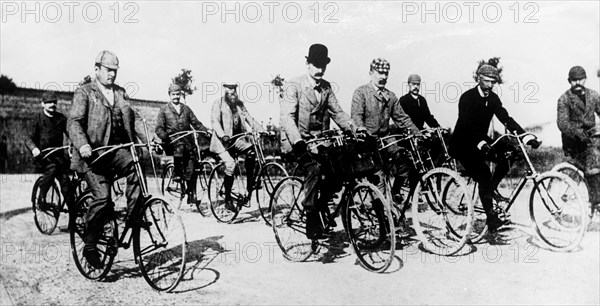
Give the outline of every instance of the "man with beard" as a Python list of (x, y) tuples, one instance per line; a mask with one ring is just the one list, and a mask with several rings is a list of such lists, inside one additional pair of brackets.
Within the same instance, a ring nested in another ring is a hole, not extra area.
[[(55, 178), (59, 181), (64, 199), (69, 208), (73, 201), (73, 196), (70, 190), (68, 174), (69, 162), (65, 151), (56, 152), (44, 159), (41, 151), (47, 148), (63, 146), (64, 140), (63, 135), (67, 134), (66, 127), (67, 119), (64, 115), (57, 111), (57, 95), (53, 92), (45, 92), (42, 96), (42, 100), (41, 104), (44, 109), (35, 117), (30, 137), (26, 140), (26, 144), (33, 155), (37, 173), (42, 172), (40, 183), (40, 191), (38, 201), (41, 209), (46, 206), (45, 200), (45, 196), (52, 183)], [(49, 209), (56, 209), (56, 207), (47, 207)]]
[[(387, 60), (380, 58), (375, 58), (370, 65), (369, 74), (371, 79), (370, 82), (357, 88), (354, 92), (352, 100), (351, 113), (352, 119), (355, 123), (358, 131), (365, 131), (370, 134), (379, 137), (383, 137), (389, 135), (389, 123), (391, 118), (400, 128), (408, 130), (412, 134), (417, 135), (421, 134), (411, 119), (404, 111), (398, 99), (394, 93), (385, 87), (387, 83), (390, 68), (390, 64)], [(402, 204), (402, 198), (400, 194), (400, 189), (407, 178), (410, 178), (410, 182), (416, 185), (418, 179), (416, 170), (408, 158), (401, 159), (395, 156), (400, 149), (397, 145), (393, 145), (387, 148), (387, 156), (394, 156), (395, 177), (392, 192), (394, 199), (398, 204)]]
[(230, 138), (234, 135), (248, 131), (246, 124), (253, 130), (261, 132), (265, 131), (263, 127), (249, 114), (244, 104), (237, 96), (237, 84), (223, 84), (224, 95), (215, 101), (212, 106), (211, 119), (213, 134), (211, 139), (210, 150), (218, 155), (225, 164), (224, 190), (225, 194), (225, 208), (231, 211), (235, 211), (239, 208), (232, 204), (231, 190), (233, 185), (234, 179), (235, 162), (228, 150), (235, 154), (245, 154), (245, 165), (247, 180), (248, 197), (250, 197), (251, 193), (255, 186), (255, 180), (253, 172), (256, 160), (256, 156), (249, 136), (237, 138), (233, 143)]
[(406, 113), (419, 130), (423, 130), (425, 122), (431, 128), (435, 128), (440, 126), (436, 119), (430, 112), (426, 99), (419, 94), (421, 82), (420, 76), (416, 74), (411, 74), (408, 79), (409, 92), (399, 99), (401, 106)]
[(305, 208), (306, 216), (306, 236), (310, 239), (323, 239), (327, 238), (319, 215), (335, 192), (339, 190), (340, 184), (339, 179), (333, 176), (329, 167), (320, 164), (315, 157), (308, 153), (306, 141), (324, 131), (330, 129), (330, 122), (331, 118), (343, 131), (351, 131), (352, 127), (349, 117), (341, 108), (329, 82), (322, 78), (331, 60), (328, 56), (328, 48), (321, 44), (312, 44), (310, 48), (306, 60), (307, 74), (294, 78), (286, 85), (280, 107), (282, 153), (287, 154), (292, 152), (298, 162), (307, 172), (304, 185), (305, 191), (305, 197), (302, 204)]
[(570, 69), (568, 76), (568, 80), (570, 84), (570, 88), (558, 98), (557, 123), (561, 132), (563, 148), (565, 155), (572, 157), (576, 166), (583, 170), (588, 184), (589, 196), (590, 201), (597, 210), (600, 203), (600, 132), (596, 126), (595, 118), (595, 114), (600, 115), (600, 97), (598, 92), (585, 87), (586, 77), (586, 71), (580, 66), (575, 66)]
[(123, 88), (115, 84), (119, 62), (117, 56), (109, 51), (102, 51), (97, 55), (94, 68), (95, 72), (95, 79), (83, 85), (76, 89), (73, 98), (73, 105), (67, 124), (67, 128), (75, 149), (72, 166), (78, 171), (83, 173), (86, 181), (91, 190), (93, 197), (85, 217), (86, 225), (83, 255), (91, 266), (98, 269), (103, 267), (99, 252), (96, 245), (99, 239), (106, 221), (114, 213), (114, 204), (110, 200), (112, 181), (115, 177), (127, 177), (126, 193), (128, 213), (130, 214), (134, 206), (141, 197), (141, 189), (129, 148), (122, 148), (107, 155), (95, 163), (90, 163), (103, 152), (93, 153), (92, 150), (99, 147), (129, 143), (138, 140), (143, 143), (147, 142), (143, 123), (140, 116), (131, 106), (128, 96)]
[[(181, 99), (183, 95), (183, 91), (180, 85), (174, 83), (169, 86), (168, 93), (171, 101), (159, 109), (155, 131), (158, 136), (166, 147), (171, 147), (168, 151), (173, 153), (175, 180), (184, 180), (185, 191), (188, 195), (187, 199), (188, 203), (196, 203), (196, 194), (195, 190), (196, 184), (192, 177), (195, 162), (198, 158), (194, 141), (193, 135), (177, 140), (175, 143), (171, 143), (170, 135), (175, 133), (192, 129), (200, 131), (206, 131), (208, 130), (197, 118), (191, 109), (186, 105), (181, 103)], [(200, 150), (208, 149), (208, 143), (200, 136), (199, 141)]]
[[(459, 100), (459, 110), (458, 119), (452, 136), (450, 140), (450, 154), (460, 162), (467, 172), (479, 185), (479, 195), (487, 217), (486, 222), (490, 233), (496, 232), (502, 225), (508, 224), (510, 220), (502, 220), (498, 217), (493, 208), (494, 191), (504, 176), (509, 172), (510, 164), (502, 153), (510, 148), (504, 147), (491, 147), (492, 139), (487, 136), (490, 123), (494, 115), (509, 131), (521, 134), (525, 132), (521, 126), (511, 117), (503, 106), (498, 95), (492, 92), (493, 87), (498, 81), (499, 77), (498, 68), (485, 64), (478, 69), (477, 74), (478, 85), (462, 94)], [(538, 148), (541, 143), (536, 137), (529, 135), (522, 140), (533, 148)], [(486, 160), (495, 161), (496, 167), (493, 177)]]

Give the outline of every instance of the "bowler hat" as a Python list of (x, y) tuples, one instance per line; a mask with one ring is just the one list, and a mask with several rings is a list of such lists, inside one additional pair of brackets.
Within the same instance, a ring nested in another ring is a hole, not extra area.
[(573, 66), (569, 71), (568, 79), (571, 80), (577, 80), (584, 79), (587, 77), (584, 68), (580, 66)]
[(95, 63), (111, 69), (119, 69), (119, 61), (116, 55), (110, 51), (104, 50), (99, 53), (96, 58)]
[(312, 63), (318, 65), (325, 65), (330, 64), (331, 60), (328, 56), (328, 51), (327, 47), (321, 44), (314, 44), (310, 46), (308, 56), (306, 56), (306, 59), (308, 63)]
[(58, 101), (58, 98), (55, 92), (53, 91), (48, 91), (44, 92), (41, 99), (43, 103), (47, 103), (56, 102)]

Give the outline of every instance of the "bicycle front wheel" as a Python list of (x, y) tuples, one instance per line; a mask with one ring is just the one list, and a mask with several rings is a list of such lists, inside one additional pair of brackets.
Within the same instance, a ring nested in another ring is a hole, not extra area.
[(154, 289), (160, 291), (171, 291), (178, 285), (183, 276), (186, 262), (186, 248), (187, 244), (185, 228), (182, 220), (176, 209), (167, 202), (159, 198), (152, 198), (145, 202), (142, 212), (138, 216), (138, 223), (135, 227), (134, 240), (134, 253), (143, 276), (149, 285)]
[(354, 250), (362, 266), (368, 270), (376, 272), (384, 272), (390, 265), (394, 257), (395, 243), (395, 230), (390, 205), (376, 186), (367, 182), (361, 182), (352, 191), (352, 195), (345, 207), (345, 227), (348, 234)]
[(567, 162), (563, 162), (558, 164), (551, 169), (551, 171), (559, 172), (565, 174), (574, 181), (577, 187), (580, 194), (585, 202), (589, 202), (589, 189), (587, 185), (587, 181), (585, 179), (583, 172), (573, 165)]
[(41, 194), (41, 188), (40, 183), (42, 179), (40, 176), (36, 181), (33, 187), (31, 201), (32, 199), (32, 207), (34, 214), (34, 219), (36, 226), (41, 233), (48, 235), (52, 234), (56, 227), (60, 216), (62, 197), (59, 185), (57, 181), (53, 180), (45, 194)]
[(207, 201), (204, 201), (205, 195), (207, 195), (209, 189), (208, 186), (210, 177), (213, 167), (212, 163), (206, 161), (202, 161), (199, 165), (197, 169), (195, 169), (196, 183), (196, 190), (197, 196), (196, 207), (198, 211), (201, 215), (205, 217), (209, 215), (210, 210), (207, 204)]
[(110, 270), (118, 250), (117, 239), (118, 235), (116, 222), (114, 218), (108, 218), (105, 222), (101, 235), (96, 247), (100, 254), (100, 259), (104, 266), (98, 269), (91, 266), (83, 255), (83, 251), (85, 244), (84, 240), (86, 228), (86, 214), (89, 206), (93, 198), (91, 193), (85, 193), (79, 200), (70, 212), (70, 240), (72, 255), (77, 268), (84, 277), (94, 280), (100, 280), (104, 278)]
[(209, 195), (210, 207), (213, 214), (218, 221), (224, 223), (231, 223), (237, 216), (246, 199), (246, 186), (244, 177), (240, 173), (239, 167), (236, 165), (235, 170), (233, 175), (234, 181), (231, 192), (231, 195), (235, 209), (228, 208), (225, 201), (225, 190), (224, 186), (225, 170), (225, 164), (222, 163), (213, 169), (209, 181)]
[(271, 211), (270, 201), (275, 189), (276, 185), (287, 176), (287, 172), (283, 166), (274, 162), (266, 164), (261, 170), (257, 179), (258, 185), (255, 191), (260, 213), (267, 225), (267, 226), (271, 226)]
[(448, 256), (459, 252), (465, 244), (471, 233), (473, 218), (473, 203), (467, 187), (460, 175), (451, 169), (443, 168), (434, 168), (425, 174), (415, 188), (412, 199), (411, 213), (413, 218), (414, 228), (424, 248), (428, 251), (436, 254)]
[(576, 184), (572, 179), (563, 174), (555, 172), (545, 172), (536, 179), (530, 197), (530, 217), (541, 240), (551, 249), (557, 251), (571, 251), (578, 247), (585, 233), (589, 221), (587, 212), (589, 211), (588, 205), (580, 194)]
[(304, 261), (310, 257), (313, 253), (313, 240), (306, 238), (306, 218), (304, 208), (301, 202), (304, 200), (303, 181), (297, 177), (287, 177), (280, 182), (275, 188), (271, 202), (271, 216), (272, 226), (276, 240), (282, 252), (285, 259), (289, 261), (299, 262)]

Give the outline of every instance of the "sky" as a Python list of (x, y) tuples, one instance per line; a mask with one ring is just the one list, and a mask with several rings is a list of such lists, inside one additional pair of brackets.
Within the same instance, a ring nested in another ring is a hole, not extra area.
[(197, 91), (186, 100), (201, 121), (210, 126), (210, 104), (221, 95), (219, 83), (231, 81), (240, 84), (239, 92), (251, 113), (258, 121), (278, 123), (279, 103), (268, 82), (278, 73), (287, 80), (306, 73), (305, 57), (311, 44), (320, 43), (327, 45), (331, 60), (324, 77), (333, 84), (342, 108), (349, 113), (353, 90), (370, 81), (368, 71), (371, 60), (380, 56), (392, 64), (387, 88), (399, 95), (406, 94), (406, 78), (415, 72), (422, 77), (422, 93), (428, 101), (431, 111), (442, 125), (452, 128), (456, 121), (459, 95), (474, 86), (473, 73), (479, 60), (500, 56), (504, 82), (496, 90), (508, 111), (523, 126), (543, 125), (544, 129), (540, 136), (546, 145), (560, 145), (560, 135), (556, 126), (556, 101), (568, 88), (567, 76), (570, 66), (579, 65), (587, 70), (587, 87), (598, 91), (600, 83), (596, 73), (600, 67), (600, 1), (455, 1), (451, 2), (431, 1), (301, 1), (297, 2), (181, 1), (156, 1), (126, 2), (104, 1), (76, 2), (0, 1), (0, 72), (10, 77), (20, 86), (26, 87), (69, 90), (87, 74), (93, 74), (94, 59), (101, 50), (109, 50), (118, 55), (120, 62), (117, 80), (134, 98), (166, 101), (168, 85), (181, 69), (191, 69)]

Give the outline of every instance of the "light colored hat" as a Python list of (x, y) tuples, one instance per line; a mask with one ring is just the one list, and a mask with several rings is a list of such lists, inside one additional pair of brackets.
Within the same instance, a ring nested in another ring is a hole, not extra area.
[(497, 68), (487, 64), (484, 64), (478, 69), (477, 74), (496, 79), (497, 81), (498, 79), (498, 70)]
[(380, 73), (385, 73), (385, 74), (389, 73), (390, 67), (390, 65), (388, 61), (382, 58), (376, 58), (371, 62), (370, 67), (371, 69), (376, 71)]
[(169, 91), (169, 93), (173, 92), (182, 91), (182, 87), (180, 85), (173, 83), (169, 85), (168, 93)]
[(110, 51), (104, 50), (99, 53), (96, 58), (95, 63), (111, 69), (119, 69), (119, 61), (116, 55)]

